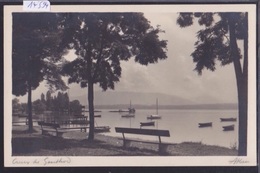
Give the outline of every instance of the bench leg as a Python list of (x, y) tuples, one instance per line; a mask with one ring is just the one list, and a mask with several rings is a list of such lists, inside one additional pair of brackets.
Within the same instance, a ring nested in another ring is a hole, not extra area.
[(44, 130), (42, 130), (42, 135), (47, 135), (48, 133), (48, 131)]
[(56, 135), (58, 137), (62, 137), (62, 136), (64, 132), (58, 132), (57, 130)]
[(86, 128), (81, 128), (81, 132), (86, 132)]
[(131, 146), (131, 141), (129, 140), (125, 140), (127, 139), (123, 140), (123, 147), (126, 148)]
[(167, 153), (168, 144), (165, 144), (159, 143), (159, 153)]

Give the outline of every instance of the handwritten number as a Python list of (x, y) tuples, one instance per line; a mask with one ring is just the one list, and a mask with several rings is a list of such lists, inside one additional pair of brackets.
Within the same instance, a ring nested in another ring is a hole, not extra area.
[(44, 9), (44, 8), (47, 9), (49, 5), (48, 4), (46, 1), (31, 1), (28, 5), (27, 7), (33, 9), (33, 8)]
[(41, 1), (39, 4), (39, 8), (48, 8), (48, 3), (44, 2), (46, 1)]
[(29, 3), (28, 8), (33, 8), (38, 5), (33, 1)]
[(43, 4), (42, 0), (39, 4), (39, 5), (38, 9), (42, 8), (42, 2)]

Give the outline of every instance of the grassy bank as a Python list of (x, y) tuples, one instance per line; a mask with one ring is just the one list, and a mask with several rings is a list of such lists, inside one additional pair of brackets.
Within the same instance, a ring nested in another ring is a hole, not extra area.
[[(122, 140), (115, 137), (111, 137), (100, 134), (95, 134), (95, 140), (91, 142), (86, 139), (86, 133), (77, 131), (65, 133), (62, 138), (58, 138), (54, 136), (45, 136), (41, 135), (41, 132), (38, 127), (35, 127), (35, 132), (31, 134), (27, 133), (27, 126), (13, 126), (12, 137), (12, 155), (15, 156), (157, 156), (159, 155), (157, 151), (159, 145), (137, 142), (131, 143), (131, 147), (126, 149), (122, 147)], [(237, 155), (237, 150), (217, 146), (213, 146), (205, 145), (200, 143), (188, 142), (183, 143), (170, 145), (165, 155), (176, 156), (222, 156), (226, 155), (229, 156), (233, 156)]]

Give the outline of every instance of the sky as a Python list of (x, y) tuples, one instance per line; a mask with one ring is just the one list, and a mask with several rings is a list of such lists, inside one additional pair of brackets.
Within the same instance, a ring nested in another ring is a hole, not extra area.
[[(145, 17), (150, 21), (152, 26), (160, 25), (160, 28), (166, 32), (160, 34), (160, 38), (168, 41), (167, 59), (159, 61), (158, 63), (145, 66), (135, 63), (132, 58), (129, 62), (121, 62), (122, 71), (122, 75), (119, 82), (115, 84), (115, 91), (153, 92), (154, 93), (163, 93), (176, 96), (195, 101), (199, 103), (237, 103), (237, 94), (236, 83), (233, 64), (227, 65), (223, 67), (218, 65), (216, 66), (216, 70), (213, 72), (207, 70), (203, 70), (202, 75), (198, 75), (197, 71), (194, 71), (195, 65), (190, 55), (194, 50), (194, 44), (196, 40), (196, 32), (201, 28), (196, 24), (186, 28), (181, 28), (175, 23), (178, 15), (177, 13), (144, 13)], [(87, 94), (85, 89), (81, 89), (78, 84), (70, 84), (70, 94), (77, 95)], [(43, 82), (33, 93), (33, 100), (40, 98), (40, 93), (46, 93), (47, 88)], [(75, 56), (72, 51), (65, 57), (72, 60)], [(21, 102), (26, 102), (27, 96), (19, 98)], [(102, 91), (97, 85), (94, 91)]]

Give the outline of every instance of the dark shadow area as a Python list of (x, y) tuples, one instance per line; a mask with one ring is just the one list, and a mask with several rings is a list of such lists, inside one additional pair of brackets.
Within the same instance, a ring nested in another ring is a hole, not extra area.
[[(30, 134), (28, 131), (29, 130), (21, 130), (23, 131), (19, 130), (12, 130), (12, 134), (18, 134), (16, 135), (23, 134)], [(37, 130), (33, 129), (33, 133), (31, 133), (31, 134), (35, 133), (39, 133), (38, 132)]]
[[(88, 155), (103, 156), (109, 155), (116, 156), (136, 156), (145, 155), (149, 156), (154, 155), (154, 156), (163, 155), (169, 155), (166, 153), (158, 153), (158, 151), (150, 149), (139, 148), (135, 147), (125, 148), (121, 146), (112, 145), (100, 140), (89, 141), (86, 139), (82, 140), (68, 139), (57, 137), (46, 135), (48, 136), (30, 137), (17, 137), (12, 139), (12, 155), (14, 156), (25, 155), (29, 155), (50, 156), (49, 152), (55, 155), (55, 149), (59, 154), (63, 150), (62, 155), (76, 155), (83, 156), (89, 154), (85, 152), (79, 152), (81, 150), (87, 149), (92, 152)], [(94, 153), (96, 149), (104, 149), (104, 153)], [(72, 149), (79, 150), (78, 152), (73, 153), (72, 154)], [(14, 133), (27, 133), (24, 131), (18, 132), (18, 131)], [(66, 151), (71, 150), (68, 152)]]

